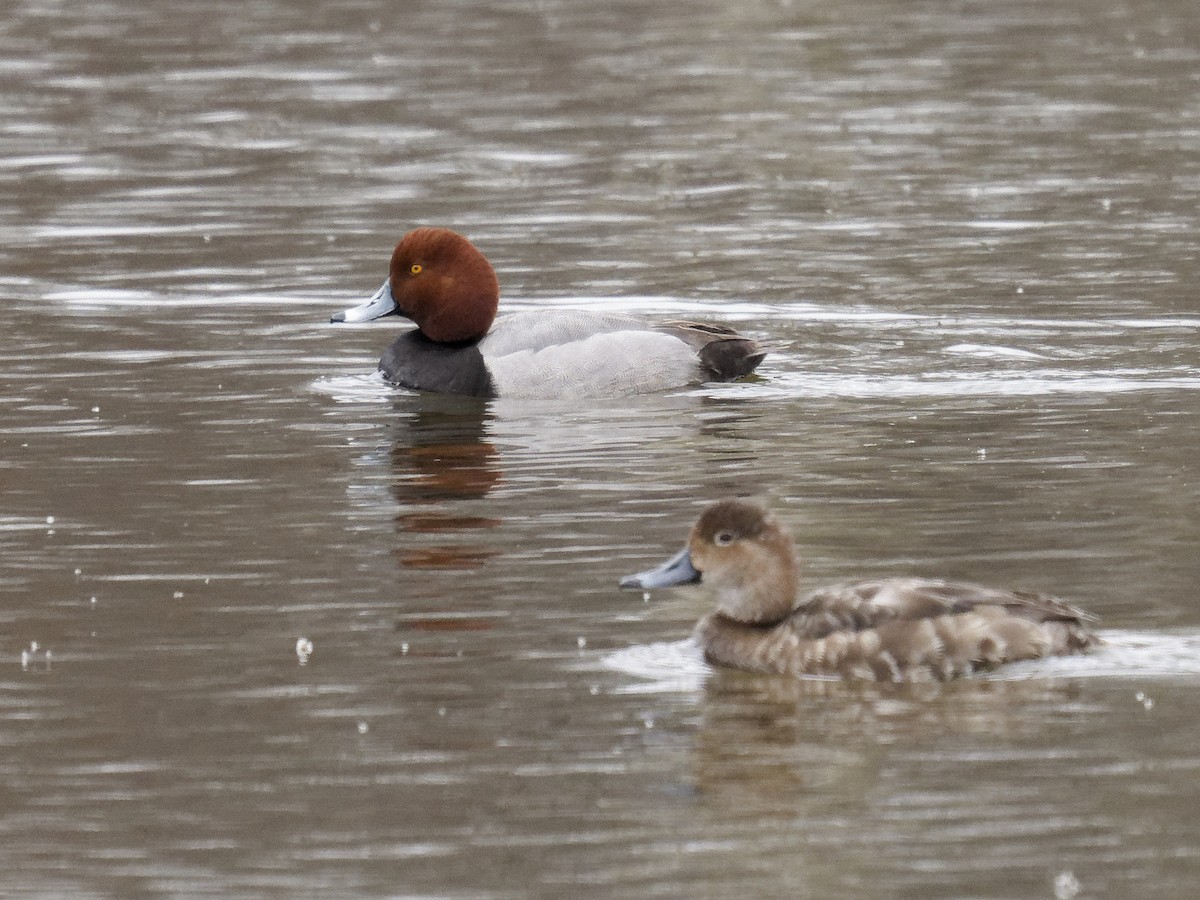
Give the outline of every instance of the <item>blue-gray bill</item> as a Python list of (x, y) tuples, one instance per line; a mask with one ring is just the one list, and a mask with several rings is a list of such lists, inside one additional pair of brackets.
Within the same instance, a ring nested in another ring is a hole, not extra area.
[(692, 564), (689, 550), (685, 547), (682, 551), (657, 567), (636, 574), (623, 577), (619, 583), (620, 588), (646, 590), (677, 585), (697, 583), (702, 575)]
[(356, 323), (370, 321), (397, 312), (397, 305), (392, 295), (390, 278), (381, 287), (376, 293), (364, 303), (334, 314), (330, 319), (331, 323)]

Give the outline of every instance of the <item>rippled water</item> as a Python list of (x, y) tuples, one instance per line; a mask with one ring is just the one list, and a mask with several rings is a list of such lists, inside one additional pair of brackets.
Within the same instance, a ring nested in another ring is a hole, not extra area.
[[(1200, 872), (1196, 809), (1200, 370), (1200, 104), (1200, 22), (1188, 2), (676, 2), (210, 3), (29, 1), (0, 20), (0, 293), (6, 314), (0, 337), (0, 747), (0, 892), (24, 896), (487, 896), (1188, 897)], [(685, 638), (701, 610), (685, 591), (642, 601), (615, 581), (676, 549), (701, 502), (730, 493), (763, 493), (798, 533), (812, 582), (885, 574), (934, 574), (1063, 593), (1100, 615), (1110, 645), (1099, 655), (925, 691), (762, 679), (706, 670)], [(583, 408), (417, 396), (385, 387), (371, 371), (395, 326), (330, 327), (327, 316), (378, 287), (394, 239), (418, 222), (466, 231), (497, 265), (507, 307), (571, 306), (728, 320), (773, 346), (757, 380)]]

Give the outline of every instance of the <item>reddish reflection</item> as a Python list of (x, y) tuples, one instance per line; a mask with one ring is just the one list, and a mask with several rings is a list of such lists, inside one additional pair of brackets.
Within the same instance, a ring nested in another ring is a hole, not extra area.
[[(460, 505), (486, 497), (502, 479), (498, 451), (485, 437), (486, 404), (474, 400), (431, 396), (418, 398), (415, 414), (410, 410), (392, 449), (392, 463), (397, 476), (391, 489), (402, 510), (395, 518), (397, 532), (402, 538), (394, 552), (399, 565), (407, 568), (460, 570), (479, 568), (500, 551), (484, 545), (481, 533), (500, 525), (500, 519), (463, 512)], [(427, 543), (421, 536), (461, 536), (462, 540)]]
[(446, 545), (442, 546), (412, 549), (396, 548), (395, 557), (401, 565), (409, 568), (430, 569), (447, 569), (458, 570), (479, 568), (496, 554), (496, 550), (458, 545)]
[[(444, 499), (482, 498), (499, 482), (501, 475), (496, 465), (498, 454), (493, 445), (483, 441), (481, 436), (475, 443), (439, 443), (410, 446), (397, 444), (393, 449), (393, 461), (398, 471), (406, 471), (414, 483), (398, 485), (398, 489), (409, 495), (409, 500), (418, 499), (424, 503)], [(430, 436), (436, 439), (441, 435), (442, 428)]]

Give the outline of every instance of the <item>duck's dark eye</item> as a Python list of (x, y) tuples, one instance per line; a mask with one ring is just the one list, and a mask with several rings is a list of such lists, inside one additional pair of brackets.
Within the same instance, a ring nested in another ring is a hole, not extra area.
[(719, 546), (726, 546), (732, 544), (736, 538), (733, 533), (727, 531), (723, 531), (717, 533), (714, 537), (714, 543)]
[(419, 275), (423, 271), (423, 267), (420, 263), (415, 263), (411, 265), (409, 270), (411, 275)]

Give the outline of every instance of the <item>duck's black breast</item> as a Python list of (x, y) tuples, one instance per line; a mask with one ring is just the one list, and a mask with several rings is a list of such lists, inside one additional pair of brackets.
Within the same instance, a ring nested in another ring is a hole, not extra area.
[(445, 344), (432, 341), (419, 330), (412, 330), (403, 334), (387, 348), (379, 362), (379, 369), (389, 383), (417, 390), (490, 398), (494, 398), (496, 394), (490, 374), (476, 342), (457, 344)]

